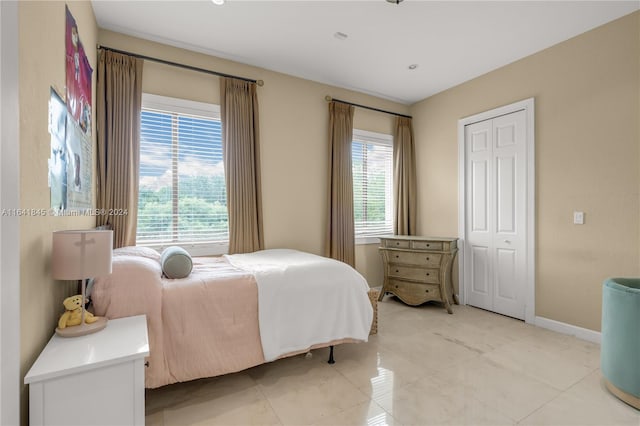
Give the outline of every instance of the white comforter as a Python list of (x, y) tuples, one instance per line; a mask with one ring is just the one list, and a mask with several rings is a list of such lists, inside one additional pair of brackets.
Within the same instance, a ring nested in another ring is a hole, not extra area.
[(373, 316), (373, 310), (367, 294), (369, 287), (365, 279), (354, 269), (345, 263), (311, 254), (289, 249), (272, 249), (247, 254), (225, 255), (226, 259), (235, 267), (254, 274), (258, 288), (258, 311), (261, 341), (266, 361), (273, 361), (283, 354), (306, 349), (315, 344), (348, 338), (367, 342)]

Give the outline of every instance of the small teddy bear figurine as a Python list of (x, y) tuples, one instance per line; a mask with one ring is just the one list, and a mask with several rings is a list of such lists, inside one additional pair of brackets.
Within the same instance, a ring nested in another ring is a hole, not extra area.
[[(59, 329), (65, 329), (66, 327), (79, 325), (81, 322), (82, 305), (83, 301), (82, 295), (75, 295), (69, 297), (64, 300), (63, 305), (65, 306), (66, 310), (59, 319), (58, 326)], [(93, 314), (85, 310), (85, 318), (84, 316), (85, 323), (90, 324), (98, 320)]]

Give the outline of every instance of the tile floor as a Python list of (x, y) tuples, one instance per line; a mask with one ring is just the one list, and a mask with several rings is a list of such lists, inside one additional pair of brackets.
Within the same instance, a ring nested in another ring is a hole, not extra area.
[(427, 304), (416, 308), (406, 306), (389, 295), (379, 305), (379, 333), (371, 337), (368, 343), (336, 346), (336, 365), (327, 365), (328, 349), (315, 350), (310, 357), (302, 355), (259, 366), (239, 373), (167, 386), (146, 392), (146, 425), (421, 425), (438, 424), (461, 425), (640, 425), (640, 412), (616, 399), (604, 389), (599, 368), (599, 345), (525, 324), (519, 321), (466, 306), (454, 306), (454, 314), (450, 315), (438, 304)]

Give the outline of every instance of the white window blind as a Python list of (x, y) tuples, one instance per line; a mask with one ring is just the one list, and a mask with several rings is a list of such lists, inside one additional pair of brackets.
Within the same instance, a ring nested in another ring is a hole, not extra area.
[(393, 233), (393, 167), (392, 163), (393, 151), (393, 140), (391, 135), (370, 132), (354, 129), (352, 141), (352, 160), (354, 203), (355, 236), (359, 237)]
[(172, 244), (189, 245), (228, 242), (228, 222), (225, 181), (222, 151), (219, 107), (215, 105), (145, 94), (144, 93), (141, 121), (139, 196), (137, 231), (137, 244), (160, 246)]

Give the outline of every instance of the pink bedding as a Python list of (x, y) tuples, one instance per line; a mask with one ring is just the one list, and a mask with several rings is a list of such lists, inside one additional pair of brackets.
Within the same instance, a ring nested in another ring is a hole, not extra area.
[[(113, 251), (113, 271), (110, 276), (96, 278), (91, 295), (96, 315), (105, 316), (111, 319), (142, 314), (147, 316), (150, 346), (145, 382), (146, 388), (154, 388), (173, 383), (220, 375), (243, 370), (265, 362), (259, 331), (258, 310), (258, 289), (253, 275), (236, 268), (222, 258), (194, 258), (193, 271), (188, 278), (171, 280), (161, 278), (160, 255), (152, 249), (143, 247), (125, 247)], [(310, 349), (354, 341), (349, 338), (314, 344)], [(287, 354), (283, 357), (305, 352), (305, 350)]]
[(92, 292), (92, 298), (96, 314), (110, 318), (116, 318), (146, 313), (149, 332), (150, 346), (149, 366), (146, 371), (146, 388), (154, 388), (176, 382), (219, 375), (242, 370), (265, 362), (263, 356), (258, 327), (257, 288), (253, 276), (231, 266), (221, 258), (194, 258), (194, 267), (190, 276), (184, 279), (168, 280), (162, 279), (158, 252), (140, 247), (130, 247), (114, 250), (112, 275), (96, 279)]

